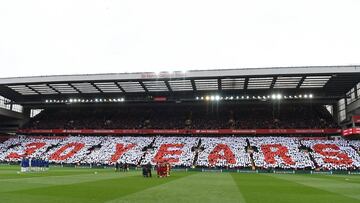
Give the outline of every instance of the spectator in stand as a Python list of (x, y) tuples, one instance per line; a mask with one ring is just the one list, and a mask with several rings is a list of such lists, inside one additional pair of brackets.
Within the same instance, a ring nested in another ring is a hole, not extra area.
[(224, 105), (215, 106), (200, 106), (202, 107), (163, 105), (160, 107), (154, 107), (142, 106), (130, 108), (129, 107), (116, 109), (108, 107), (91, 108), (84, 108), (46, 109), (31, 120), (24, 128), (35, 129), (56, 129), (60, 128), (71, 129), (223, 129), (259, 129), (264, 128), (268, 129), (295, 128), (336, 128), (338, 127), (331, 115), (322, 105), (309, 105), (283, 104), (280, 106), (256, 105), (240, 106), (242, 105)]
[(282, 137), (250, 137), (246, 138), (230, 137), (213, 138), (205, 137), (110, 137), (79, 136), (75, 137), (56, 137), (52, 139), (48, 137), (28, 137), (21, 136), (7, 140), (1, 144), (0, 153), (0, 161), (17, 162), (23, 159), (41, 158), (52, 163), (64, 164), (114, 165), (118, 163), (125, 163), (126, 165), (137, 166), (140, 162), (144, 165), (155, 165), (161, 163), (168, 163), (173, 166), (184, 167), (190, 167), (194, 164), (201, 167), (238, 168), (247, 168), (255, 166), (259, 168), (304, 169), (343, 170), (352, 170), (360, 168), (360, 156), (356, 150), (360, 145), (360, 141), (332, 140), (300, 140), (300, 138)]

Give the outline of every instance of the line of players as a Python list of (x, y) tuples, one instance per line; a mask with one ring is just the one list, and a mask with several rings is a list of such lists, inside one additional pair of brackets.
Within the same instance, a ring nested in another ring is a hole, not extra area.
[[(170, 163), (166, 162), (161, 162), (156, 165), (157, 177), (161, 178), (170, 176), (171, 167)], [(142, 173), (143, 177), (152, 177), (152, 165), (149, 163), (145, 165), (143, 165), (142, 169)], [(122, 171), (124, 172), (129, 171), (129, 165), (126, 163), (118, 163), (118, 161), (115, 165), (115, 171), (117, 172)]]
[(129, 171), (129, 164), (125, 163), (122, 163), (116, 162), (115, 167), (115, 171), (118, 172), (121, 170), (124, 172)]
[[(157, 177), (161, 178), (170, 176), (171, 166), (168, 162), (161, 162), (163, 163), (159, 163), (156, 165)], [(143, 177), (152, 177), (152, 172), (151, 174), (152, 166), (149, 162), (147, 165), (143, 165), (142, 169), (142, 173)]]
[(41, 171), (45, 171), (49, 169), (49, 161), (40, 159), (31, 159), (23, 158), (20, 163), (21, 167), (21, 172), (27, 172), (34, 171), (36, 172)]
[(167, 162), (161, 162), (163, 163), (158, 163), (156, 166), (157, 172), (157, 176), (161, 178), (163, 177), (167, 177), (170, 176), (171, 165)]

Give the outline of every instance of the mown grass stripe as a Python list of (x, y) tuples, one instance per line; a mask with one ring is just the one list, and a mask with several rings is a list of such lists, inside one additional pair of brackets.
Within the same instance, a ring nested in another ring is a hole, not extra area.
[(325, 191), (352, 198), (357, 199), (358, 203), (360, 200), (360, 185), (357, 181), (354, 183), (346, 181), (351, 179), (349, 178), (357, 179), (358, 177), (354, 177), (346, 175), (342, 177), (340, 176), (332, 177), (334, 176), (324, 175), (282, 175), (284, 176), (271, 175), (275, 178), (293, 182)]
[(284, 203), (293, 202), (307, 202), (326, 203), (349, 202), (358, 202), (358, 200), (331, 192), (308, 186), (284, 179), (279, 178), (277, 177), (289, 176), (293, 176), (291, 175), (277, 174), (273, 175), (253, 174), (235, 174), (231, 174), (235, 180), (247, 203), (268, 202)]
[(283, 202), (300, 203), (305, 202), (310, 203), (314, 202), (318, 203), (345, 202), (349, 203), (360, 202), (358, 195), (360, 188), (360, 176), (352, 175), (322, 175), (270, 174), (213, 173), (191, 172), (173, 172), (170, 178), (154, 178), (149, 179), (141, 177), (141, 171), (134, 171), (123, 173), (116, 173), (111, 169), (85, 169), (63, 168), (51, 168), (47, 173), (29, 174), (15, 174), (19, 170), (19, 166), (5, 166), (6, 170), (0, 170), (0, 202), (12, 203), (33, 202), (39, 203), (46, 202), (74, 202), (79, 203), (106, 202), (110, 203), (119, 202), (207, 202), (242, 202), (251, 203), (260, 202), (279, 203)]
[(145, 179), (139, 175), (141, 174), (139, 172), (137, 176), (119, 177), (115, 177), (111, 179), (92, 181), (67, 185), (61, 185), (51, 186), (43, 188), (38, 188), (26, 190), (19, 191), (13, 192), (22, 195), (30, 195), (53, 199), (59, 196), (65, 197), (67, 202), (74, 200), (74, 201), (78, 201), (82, 198), (82, 202), (103, 202), (133, 193), (161, 184), (163, 184), (169, 181), (175, 180), (189, 174), (184, 173), (173, 176), (168, 179), (159, 179), (155, 178), (143, 180)]
[(244, 202), (241, 193), (237, 189), (236, 184), (233, 180), (230, 174), (226, 173), (215, 174), (209, 173), (200, 173), (196, 172), (192, 175), (160, 185), (129, 195), (110, 201), (107, 203), (126, 202), (155, 203), (172, 202), (180, 203), (185, 202), (204, 202), (208, 203), (229, 202), (233, 203)]

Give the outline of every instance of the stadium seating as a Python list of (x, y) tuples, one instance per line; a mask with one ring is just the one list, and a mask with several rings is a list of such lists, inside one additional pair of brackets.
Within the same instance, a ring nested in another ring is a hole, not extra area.
[(246, 152), (245, 148), (247, 144), (245, 138), (238, 138), (224, 137), (222, 138), (201, 138), (201, 144), (200, 149), (203, 149), (199, 153), (198, 158), (196, 163), (198, 166), (202, 166), (207, 167), (207, 166), (214, 167), (214, 166), (221, 167), (228, 167), (232, 168), (237, 167), (251, 167), (250, 156)]
[(196, 146), (198, 142), (198, 138), (190, 137), (158, 137), (155, 142), (152, 148), (146, 152), (145, 157), (142, 161), (142, 164), (146, 164), (150, 162), (153, 166), (154, 165), (159, 162), (167, 162), (176, 165), (189, 167), (193, 164), (194, 156), (195, 155), (192, 151), (192, 147)]
[(17, 138), (12, 138), (4, 142), (1, 148), (2, 153), (0, 155), (0, 160), (3, 161), (5, 160), (10, 161), (17, 161), (21, 160), (22, 157), (33, 158), (37, 158), (41, 156), (46, 153), (49, 148), (59, 145), (62, 140), (64, 139), (39, 139), (19, 137)]
[(175, 166), (190, 167), (194, 165), (200, 167), (235, 168), (255, 167), (261, 169), (277, 168), (282, 169), (313, 169), (336, 170), (347, 170), (360, 169), (360, 157), (358, 152), (360, 141), (309, 139), (290, 137), (195, 137), (137, 137), (85, 136), (53, 137), (30, 137), (20, 136), (11, 138), (0, 145), (0, 162), (20, 161), (23, 157), (28, 158), (47, 159), (50, 163), (112, 165), (117, 162), (130, 164), (135, 166), (141, 164), (150, 164), (154, 165), (160, 162), (168, 162)]
[(331, 115), (322, 105), (296, 104), (282, 104), (281, 107), (270, 105), (238, 105), (232, 105), (209, 106), (185, 106), (163, 105), (154, 107), (144, 106), (138, 106), (135, 108), (108, 108), (104, 107), (90, 108), (76, 108), (46, 109), (31, 120), (24, 128), (29, 129), (271, 129), (294, 128), (336, 128), (338, 127)]
[(326, 169), (337, 169), (342, 170), (358, 168), (360, 167), (360, 159), (359, 155), (351, 146), (348, 142), (344, 140), (330, 141), (307, 140), (302, 142), (307, 147), (311, 148), (312, 152), (310, 152), (316, 162), (321, 168)]
[(249, 138), (250, 144), (258, 149), (253, 154), (256, 167), (267, 168), (290, 168), (294, 169), (295, 168), (299, 169), (308, 168), (314, 168), (314, 165), (309, 156), (310, 155), (299, 150), (299, 146), (300, 144), (298, 139), (292, 138), (265, 137), (261, 138)]
[(138, 164), (144, 152), (142, 150), (152, 142), (154, 138), (152, 137), (106, 137), (102, 139), (101, 147), (93, 150), (93, 151), (90, 155), (85, 157), (83, 161), (85, 163), (94, 163), (92, 164), (101, 163), (111, 165), (115, 164), (116, 162), (125, 163), (136, 165)]
[(360, 151), (360, 142), (358, 141), (350, 141), (350, 145), (354, 147), (354, 149), (357, 149), (355, 150)]

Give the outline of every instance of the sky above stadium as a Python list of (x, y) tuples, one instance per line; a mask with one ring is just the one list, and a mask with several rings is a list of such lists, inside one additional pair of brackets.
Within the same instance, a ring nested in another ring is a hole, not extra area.
[(246, 68), (286, 66), (329, 65), (351, 65), (360, 64), (360, 0), (251, 0), (247, 1), (233, 0), (183, 0), (179, 1), (163, 0), (65, 0), (58, 1), (48, 0), (5, 0), (0, 2), (0, 77), (70, 74), (99, 73), (190, 70), (197, 69)]

